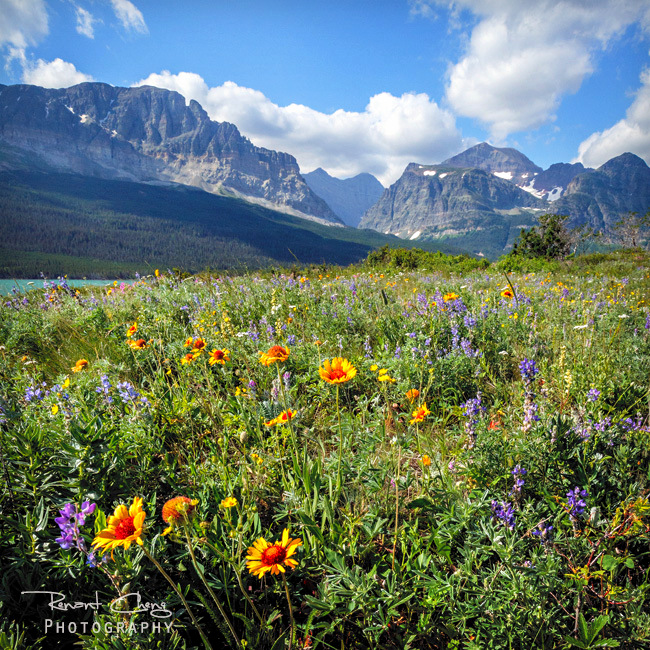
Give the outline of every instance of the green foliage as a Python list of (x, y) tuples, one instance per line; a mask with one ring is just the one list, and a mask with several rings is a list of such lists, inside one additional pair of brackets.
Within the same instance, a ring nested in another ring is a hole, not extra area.
[(539, 217), (539, 225), (529, 229), (523, 229), (513, 247), (511, 255), (529, 258), (564, 259), (569, 253), (571, 249), (570, 236), (565, 224), (569, 217), (553, 214), (544, 214)]
[(467, 255), (448, 255), (439, 251), (433, 252), (427, 251), (417, 248), (394, 248), (386, 244), (379, 249), (369, 253), (365, 261), (364, 266), (372, 268), (386, 268), (410, 271), (416, 270), (447, 271), (461, 274), (487, 268), (490, 264), (487, 260), (474, 258)]
[[(362, 265), (345, 269), (317, 265), (245, 275), (162, 273), (131, 285), (75, 290), (58, 281), (0, 304), (0, 640), (7, 647), (201, 648), (200, 628), (214, 648), (235, 647), (235, 636), (258, 650), (287, 647), (386, 649), (476, 648), (643, 647), (649, 643), (650, 441), (647, 417), (650, 340), (648, 254), (626, 251), (553, 262), (507, 276), (483, 262), (384, 248)], [(144, 547), (117, 548), (93, 569), (79, 546), (61, 549), (56, 518), (65, 504), (93, 501), (98, 507), (78, 530), (86, 550), (120, 504), (130, 505), (136, 495), (145, 501)], [(256, 577), (246, 567), (247, 550), (260, 538), (277, 544), (284, 529), (301, 541), (285, 574)], [(163, 603), (174, 614), (169, 634), (140, 626), (152, 617), (108, 604), (127, 593), (139, 593), (144, 603)], [(198, 501), (194, 514), (163, 537), (162, 505), (179, 494)], [(324, 359), (347, 357), (358, 371), (352, 380), (335, 386), (324, 382), (317, 371)], [(39, 589), (63, 593), (68, 601), (99, 602), (99, 608), (52, 613)], [(99, 625), (55, 636), (43, 621), (55, 618)], [(275, 344), (290, 350), (287, 361), (265, 367), (259, 355)], [(520, 363), (534, 359), (539, 373), (526, 380)], [(229, 351), (225, 364), (209, 363), (211, 350)], [(270, 423), (288, 408), (296, 412), (286, 425)], [(83, 371), (71, 372), (80, 357), (89, 361)], [(585, 490), (583, 510), (570, 501)], [(476, 271), (455, 274), (465, 264), (476, 264)], [(426, 402), (428, 414), (415, 418)]]

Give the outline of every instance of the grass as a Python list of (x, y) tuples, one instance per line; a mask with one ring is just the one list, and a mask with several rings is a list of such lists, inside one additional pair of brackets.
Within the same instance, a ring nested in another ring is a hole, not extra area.
[[(4, 647), (163, 648), (485, 648), (642, 647), (650, 643), (648, 543), (650, 539), (648, 389), (650, 330), (648, 258), (640, 253), (616, 253), (506, 276), (492, 266), (461, 274), (371, 266), (244, 275), (147, 276), (133, 286), (76, 290), (56, 281), (0, 306), (1, 561), (0, 634)], [(116, 507), (133, 505), (135, 496), (143, 500), (144, 528), (129, 547), (88, 556), (97, 533), (126, 518)], [(336, 357), (348, 358), (357, 374), (337, 385), (323, 380), (319, 368)], [(269, 545), (284, 572), (253, 575), (247, 563)], [(99, 602), (97, 609), (51, 610), (48, 596), (32, 591), (55, 591), (69, 602)], [(88, 514), (68, 520), (69, 545), (55, 519), (68, 503)], [(132, 612), (136, 592), (149, 609)], [(267, 366), (272, 345), (286, 351)], [(514, 298), (501, 295), (511, 285)]]

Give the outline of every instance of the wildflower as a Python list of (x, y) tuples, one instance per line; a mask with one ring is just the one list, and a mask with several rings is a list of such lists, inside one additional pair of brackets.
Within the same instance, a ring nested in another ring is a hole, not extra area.
[(567, 510), (570, 518), (574, 520), (583, 514), (586, 507), (586, 502), (583, 500), (588, 497), (588, 492), (584, 489), (580, 491), (580, 487), (576, 487), (567, 493), (568, 502), (567, 503), (568, 508)]
[(195, 352), (202, 352), (206, 346), (206, 342), (201, 338), (196, 338), (193, 343), (192, 347), (192, 351)]
[(283, 411), (275, 418), (264, 423), (268, 427), (278, 425), (285, 424), (295, 417), (298, 411), (295, 410), (290, 409)]
[(169, 500), (163, 505), (162, 512), (162, 520), (169, 525), (163, 532), (162, 535), (166, 535), (172, 531), (176, 525), (193, 516), (195, 508), (198, 503), (198, 499), (190, 499), (184, 496), (178, 496)]
[(396, 379), (395, 379), (391, 377), (387, 374), (383, 374), (383, 375), (378, 376), (378, 381), (383, 382), (387, 382), (396, 383)]
[(515, 514), (511, 504), (507, 502), (502, 502), (500, 503), (494, 500), (491, 505), (494, 518), (499, 521), (510, 530), (514, 530), (516, 522), (515, 519)]
[(56, 404), (55, 404), (51, 407), (51, 411), (53, 415), (55, 415), (57, 414), (59, 410), (59, 406)]
[(134, 322), (127, 330), (126, 336), (129, 337), (133, 336), (137, 331), (138, 329), (137, 322)]
[(468, 400), (468, 401), (461, 405), (463, 416), (467, 418), (464, 425), (465, 432), (468, 437), (468, 447), (473, 448), (476, 438), (475, 428), (479, 421), (481, 414), (485, 409), (481, 403), (481, 393), (478, 391), (476, 398)]
[(341, 357), (335, 357), (330, 361), (326, 359), (323, 363), (323, 366), (319, 367), (319, 374), (322, 380), (331, 384), (338, 384), (347, 382), (354, 378), (357, 373), (357, 369), (346, 359)]
[(181, 364), (186, 365), (190, 364), (193, 360), (194, 362), (195, 356), (191, 353), (186, 353), (181, 360)]
[(69, 550), (75, 543), (80, 550), (85, 551), (85, 543), (79, 532), (79, 527), (85, 525), (85, 517), (93, 513), (97, 505), (85, 500), (79, 510), (76, 504), (68, 503), (60, 510), (60, 517), (55, 518), (55, 522), (58, 525), (61, 532), (61, 536), (55, 540), (64, 550)]
[(522, 488), (525, 483), (524, 479), (521, 477), (527, 475), (527, 471), (524, 467), (523, 469), (518, 463), (511, 473), (515, 479), (514, 486), (510, 494), (520, 494)]
[(419, 397), (420, 393), (418, 389), (411, 389), (405, 393), (408, 400), (412, 403)]
[(191, 336), (187, 338), (184, 343), (184, 347), (188, 347), (193, 346), (194, 340)]
[(443, 296), (443, 300), (445, 303), (448, 302), (455, 300), (459, 298), (459, 295), (453, 292), (448, 292), (450, 293), (447, 293)]
[(108, 377), (105, 373), (104, 375), (102, 375), (100, 380), (102, 385), (95, 389), (97, 393), (103, 393), (104, 396), (107, 403), (112, 403), (113, 399), (109, 393), (112, 387)]
[(97, 534), (92, 544), (95, 551), (100, 548), (111, 551), (111, 555), (115, 548), (122, 546), (127, 550), (134, 541), (142, 546), (143, 526), (146, 514), (142, 507), (142, 499), (135, 496), (132, 505), (128, 508), (122, 504), (116, 508), (113, 515), (109, 517), (107, 522), (108, 526)]
[(601, 393), (602, 392), (594, 388), (593, 388), (588, 391), (587, 395), (587, 399), (592, 402), (596, 402), (600, 396)]
[(532, 532), (532, 535), (539, 537), (540, 543), (545, 544), (550, 541), (551, 533), (553, 529), (553, 526), (545, 524), (544, 522), (540, 522), (537, 527), (537, 529)]
[(155, 269), (155, 276), (156, 278), (160, 277), (160, 274), (159, 269)]
[(226, 498), (221, 501), (220, 506), (227, 509), (231, 508), (236, 506), (238, 502), (237, 499), (231, 496)]
[(263, 352), (259, 352), (260, 356), (260, 361), (264, 366), (269, 366), (277, 362), (283, 362), (287, 360), (290, 353), (290, 349), (277, 345), (272, 347), (265, 353)]
[(431, 460), (429, 456), (425, 454), (425, 455), (422, 456), (421, 461), (423, 465), (423, 466), (428, 467), (431, 465)]
[(500, 295), (505, 298), (512, 299), (514, 298), (514, 293), (508, 288), (505, 289), (500, 292)]
[(426, 401), (421, 406), (412, 413), (412, 419), (410, 420), (410, 424), (418, 423), (423, 421), (430, 413), (430, 411), (427, 407)]
[(373, 372), (377, 371), (378, 369), (378, 368), (377, 364), (373, 364), (370, 366), (370, 370)]
[(210, 352), (209, 360), (209, 364), (212, 365), (218, 364), (225, 365), (226, 362), (231, 360), (229, 356), (230, 352), (227, 350), (221, 350), (215, 349)]
[(297, 560), (290, 559), (298, 546), (303, 545), (300, 538), (293, 539), (289, 537), (289, 530), (285, 528), (282, 535), (281, 541), (271, 545), (264, 538), (260, 537), (252, 546), (248, 548), (246, 559), (247, 561), (246, 565), (250, 573), (262, 578), (267, 571), (274, 575), (285, 572), (285, 566), (292, 568), (297, 567)]
[(79, 372), (83, 370), (87, 367), (89, 362), (85, 359), (79, 359), (75, 364), (75, 366), (71, 368), (72, 372)]
[(132, 349), (137, 350), (141, 350), (147, 347), (147, 344), (145, 340), (141, 338), (135, 341), (131, 340), (127, 341), (127, 343)]

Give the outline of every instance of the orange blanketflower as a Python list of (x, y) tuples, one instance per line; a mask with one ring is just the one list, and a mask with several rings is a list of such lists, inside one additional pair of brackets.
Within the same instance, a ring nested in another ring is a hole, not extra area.
[(514, 298), (514, 293), (509, 289), (507, 288), (503, 290), (500, 295), (505, 298), (511, 299)]
[(449, 292), (443, 296), (443, 301), (446, 302), (452, 301), (458, 299), (459, 295), (455, 293), (451, 292)]
[(181, 360), (181, 364), (185, 365), (188, 364), (192, 363), (194, 361), (195, 357), (192, 353), (187, 353)]
[(79, 372), (83, 370), (87, 367), (89, 362), (85, 359), (79, 359), (75, 364), (75, 366), (71, 368), (72, 372)]
[(162, 512), (162, 520), (169, 525), (163, 532), (162, 535), (166, 535), (172, 531), (176, 525), (188, 519), (194, 515), (195, 508), (199, 501), (196, 499), (190, 499), (184, 496), (178, 496), (169, 500), (163, 505)]
[(430, 413), (429, 409), (428, 409), (425, 401), (421, 406), (412, 413), (412, 419), (410, 420), (410, 424), (418, 423), (423, 421)]
[(142, 508), (143, 500), (135, 496), (132, 505), (128, 508), (122, 504), (116, 508), (113, 515), (108, 517), (107, 528), (98, 532), (92, 543), (95, 550), (99, 549), (110, 550), (112, 557), (114, 548), (122, 546), (127, 550), (134, 541), (142, 546), (143, 527), (146, 514)]
[(145, 339), (139, 339), (135, 341), (131, 340), (127, 341), (127, 343), (132, 349), (136, 349), (141, 350), (148, 346), (145, 340)]
[(357, 373), (357, 369), (347, 359), (340, 357), (336, 357), (331, 360), (324, 360), (323, 366), (319, 367), (319, 374), (322, 380), (331, 384), (338, 384), (347, 382), (354, 378)]
[(127, 337), (131, 337), (132, 336), (136, 333), (138, 329), (137, 322), (134, 322), (127, 330), (127, 334), (126, 332)]
[(184, 347), (194, 346), (193, 345), (194, 341), (193, 337), (188, 337), (184, 343)]
[(408, 400), (412, 403), (419, 397), (420, 393), (418, 389), (411, 389), (405, 393)]
[(283, 411), (275, 418), (264, 423), (268, 427), (272, 427), (270, 426), (285, 424), (295, 417), (299, 411), (295, 410), (289, 409), (284, 411)]
[(209, 359), (209, 364), (212, 365), (218, 364), (225, 365), (226, 361), (230, 361), (230, 353), (227, 349), (221, 350), (215, 349), (211, 351)]
[(259, 352), (260, 356), (260, 361), (264, 366), (269, 366), (277, 362), (283, 362), (287, 360), (291, 350), (278, 345), (274, 345), (266, 353), (262, 352)]
[(196, 338), (193, 343), (192, 348), (193, 351), (197, 351), (198, 352), (203, 351), (203, 350), (206, 346), (206, 342), (201, 338)]
[(291, 568), (295, 568), (298, 564), (296, 560), (290, 559), (297, 547), (303, 544), (300, 538), (293, 539), (289, 537), (289, 530), (285, 528), (283, 532), (281, 541), (272, 545), (263, 538), (259, 538), (252, 546), (248, 548), (246, 559), (247, 561), (246, 565), (250, 573), (262, 578), (267, 571), (274, 575), (285, 572), (285, 566)]

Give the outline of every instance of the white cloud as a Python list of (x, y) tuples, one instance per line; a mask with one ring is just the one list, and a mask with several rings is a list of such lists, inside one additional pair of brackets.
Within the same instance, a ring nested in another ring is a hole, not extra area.
[(59, 58), (57, 58), (50, 62), (40, 59), (34, 64), (28, 63), (24, 63), (22, 78), (23, 83), (41, 86), (47, 88), (64, 88), (84, 82), (93, 81), (92, 77), (77, 70), (72, 63), (66, 62)]
[[(515, 132), (538, 127), (554, 118), (554, 113), (563, 96), (577, 91), (585, 77), (591, 74), (594, 68), (594, 54), (623, 32), (630, 24), (639, 23), (646, 31), (650, 26), (650, 5), (647, 0), (538, 0), (532, 3), (519, 0), (458, 0), (451, 4), (452, 17), (463, 17), (463, 11), (469, 11), (479, 19), (472, 30), (464, 57), (448, 68), (447, 100), (458, 114), (480, 120), (489, 125), (494, 139), (498, 141)], [(428, 0), (432, 5), (449, 6), (448, 0)]]
[(97, 21), (90, 12), (79, 6), (75, 6), (76, 16), (77, 22), (76, 29), (78, 33), (94, 40), (94, 30), (93, 23)]
[(144, 34), (148, 34), (148, 28), (146, 24), (142, 13), (133, 3), (128, 0), (111, 0), (111, 4), (117, 17), (125, 28)]
[(650, 165), (650, 70), (645, 70), (641, 75), (641, 86), (626, 113), (626, 117), (607, 130), (594, 133), (580, 144), (577, 160), (590, 167), (598, 167), (612, 158), (626, 152), (631, 152), (641, 157)]
[(184, 72), (174, 74), (164, 71), (160, 74), (153, 74), (134, 85), (150, 85), (177, 91), (188, 100), (193, 99), (199, 102), (213, 120), (231, 122), (258, 146), (290, 153), (296, 157), (303, 173), (320, 167), (339, 178), (350, 177), (362, 172), (373, 173), (385, 186), (395, 181), (409, 162), (435, 163), (458, 152), (466, 145), (456, 127), (453, 115), (440, 107), (424, 93), (406, 93), (399, 97), (384, 92), (371, 97), (363, 113), (340, 109), (330, 114), (322, 113), (304, 105), (294, 104), (282, 107), (269, 100), (262, 92), (229, 82), (210, 88), (198, 74)]
[(48, 18), (45, 5), (43, 0), (0, 0), (0, 46), (7, 44), (24, 49), (29, 44), (33, 44), (48, 33)]

